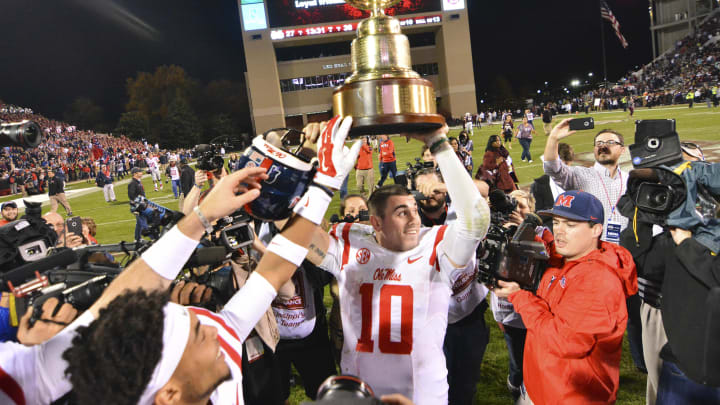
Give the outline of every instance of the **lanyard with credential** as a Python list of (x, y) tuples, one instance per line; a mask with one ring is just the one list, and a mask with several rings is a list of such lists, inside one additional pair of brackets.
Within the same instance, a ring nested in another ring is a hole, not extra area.
[[(611, 218), (614, 217), (614, 211), (622, 195), (623, 188), (622, 175), (620, 168), (617, 169), (618, 172), (618, 176), (620, 177), (620, 183), (621, 181), (619, 196), (615, 204), (612, 205), (611, 210)], [(609, 204), (612, 204), (611, 198), (602, 178), (599, 173), (595, 171), (596, 175), (597, 175), (604, 190)], [(613, 181), (614, 183), (614, 178)]]

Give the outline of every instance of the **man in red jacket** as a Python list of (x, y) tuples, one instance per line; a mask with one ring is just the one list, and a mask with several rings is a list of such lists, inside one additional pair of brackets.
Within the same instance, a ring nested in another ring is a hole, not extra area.
[(553, 216), (554, 242), (556, 253), (562, 257), (561, 264), (546, 270), (535, 294), (520, 289), (517, 283), (500, 281), (494, 293), (499, 297), (507, 297), (521, 316), (528, 331), (524, 354), (525, 391), (519, 404), (606, 404), (615, 402), (618, 389), (622, 339), (627, 323), (626, 297), (637, 293), (637, 274), (631, 254), (625, 249), (614, 244), (600, 241), (603, 230), (604, 213), (602, 203), (591, 194), (580, 191), (569, 191), (558, 196), (553, 208), (539, 213)]

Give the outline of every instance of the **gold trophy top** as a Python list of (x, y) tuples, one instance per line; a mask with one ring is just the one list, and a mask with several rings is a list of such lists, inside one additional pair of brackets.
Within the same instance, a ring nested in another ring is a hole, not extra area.
[(401, 0), (345, 0), (345, 2), (354, 7), (363, 10), (368, 10), (372, 12), (372, 16), (376, 16), (384, 13), (384, 9), (391, 7)]

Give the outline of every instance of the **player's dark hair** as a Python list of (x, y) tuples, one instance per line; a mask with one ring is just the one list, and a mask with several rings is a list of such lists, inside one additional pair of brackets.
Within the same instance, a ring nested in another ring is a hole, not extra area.
[(64, 352), (63, 357), (68, 363), (66, 371), (79, 404), (132, 405), (137, 403), (150, 380), (153, 372), (161, 357), (163, 347), (164, 307), (168, 303), (169, 295), (166, 291), (149, 293), (142, 289), (127, 292), (115, 298), (105, 309), (101, 310), (99, 318), (88, 326), (79, 328), (70, 348)]
[(374, 215), (384, 219), (384, 212), (386, 208), (388, 199), (394, 196), (404, 196), (411, 195), (410, 191), (405, 186), (397, 184), (382, 186), (374, 191), (370, 197), (368, 204), (370, 215)]
[(614, 130), (610, 129), (602, 129), (595, 135), (594, 140), (595, 141), (600, 134), (607, 133), (613, 134), (617, 136), (619, 140), (622, 145), (625, 145), (624, 138), (624, 136), (618, 132)]
[(341, 200), (340, 205), (340, 215), (343, 216), (345, 215), (346, 203), (347, 200), (351, 198), (361, 198), (364, 202), (367, 207), (368, 202), (366, 198), (363, 195), (359, 194), (348, 194)]

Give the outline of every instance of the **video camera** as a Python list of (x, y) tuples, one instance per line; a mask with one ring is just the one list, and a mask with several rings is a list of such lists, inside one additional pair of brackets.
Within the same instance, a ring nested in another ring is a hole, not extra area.
[(404, 171), (399, 171), (395, 177), (395, 184), (400, 184), (409, 189), (417, 201), (426, 200), (428, 197), (417, 191), (415, 179), (417, 175), (426, 170), (434, 168), (433, 162), (426, 162), (419, 158), (415, 158), (415, 164), (408, 162), (406, 164), (408, 168)]
[(357, 216), (353, 216), (348, 214), (341, 219), (338, 214), (333, 214), (329, 220), (331, 224), (342, 223), (365, 222), (369, 221), (370, 217), (368, 210), (360, 210)]
[(24, 149), (37, 147), (42, 140), (42, 128), (36, 123), (25, 119), (24, 121), (11, 123), (4, 123), (0, 124), (0, 147), (11, 146), (16, 146), (24, 148)]
[(528, 214), (520, 226), (503, 227), (510, 215), (517, 207), (517, 202), (500, 190), (495, 190), (490, 193), (491, 207), (491, 223), (486, 238), (478, 247), (476, 254), (479, 269), (478, 282), (497, 286), (497, 280), (512, 281), (517, 282), (521, 288), (532, 291), (536, 289), (545, 267), (545, 262), (550, 258), (543, 242), (536, 240), (536, 228), (542, 225), (542, 221), (536, 214)]
[(196, 168), (200, 170), (209, 171), (213, 171), (220, 170), (224, 165), (224, 160), (221, 154), (222, 145), (216, 144), (199, 144), (194, 147), (193, 156), (197, 157), (197, 161)]
[[(674, 224), (694, 217), (699, 220), (698, 224), (705, 226), (720, 219), (720, 204), (717, 196), (713, 195), (695, 176), (693, 171), (679, 166), (683, 163), (682, 146), (675, 128), (675, 120), (670, 119), (636, 121), (635, 143), (629, 147), (635, 169), (630, 172), (628, 182), (628, 190), (618, 204), (621, 213), (627, 217), (633, 218), (635, 207), (639, 212), (639, 220), (663, 226), (667, 224), (669, 217), (673, 217)], [(688, 198), (695, 202), (693, 210), (682, 210)], [(688, 195), (688, 183), (695, 184), (695, 191), (694, 195)]]
[(143, 235), (148, 236), (154, 240), (158, 239), (163, 233), (160, 228), (167, 229), (179, 221), (183, 217), (182, 213), (170, 209), (153, 202), (145, 197), (141, 195), (134, 200), (130, 202), (130, 209), (131, 213), (141, 216), (146, 220), (149, 227), (143, 230)]
[(0, 268), (0, 272), (9, 270), (21, 265), (38, 260), (46, 256), (48, 250), (56, 245), (58, 237), (54, 230), (41, 217), (41, 203), (24, 202), (26, 209), (25, 214), (19, 219), (0, 227)]

